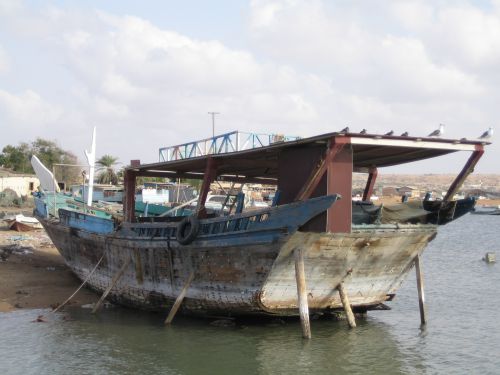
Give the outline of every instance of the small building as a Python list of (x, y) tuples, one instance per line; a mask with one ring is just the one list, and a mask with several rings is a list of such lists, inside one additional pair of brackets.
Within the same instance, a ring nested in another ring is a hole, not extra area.
[(412, 198), (419, 198), (421, 193), (420, 189), (417, 188), (412, 186), (404, 186), (397, 189), (398, 191), (398, 195), (403, 196), (403, 195)]
[(17, 173), (8, 169), (0, 167), (0, 194), (8, 194), (14, 198), (28, 197), (31, 196), (31, 193), (37, 190), (40, 184), (39, 180), (36, 176), (29, 174), (23, 174)]

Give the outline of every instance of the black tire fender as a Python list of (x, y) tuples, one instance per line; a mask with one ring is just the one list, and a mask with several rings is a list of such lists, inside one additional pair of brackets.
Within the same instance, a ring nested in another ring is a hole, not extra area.
[(178, 223), (177, 228), (177, 240), (180, 244), (184, 245), (188, 245), (190, 243), (195, 239), (198, 234), (199, 228), (199, 220), (194, 216), (187, 216)]

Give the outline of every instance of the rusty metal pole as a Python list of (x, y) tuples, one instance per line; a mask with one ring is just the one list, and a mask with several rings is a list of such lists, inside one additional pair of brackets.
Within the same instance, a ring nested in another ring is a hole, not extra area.
[(424, 325), (426, 324), (426, 309), (425, 305), (424, 286), (423, 274), (421, 268), (420, 261), (420, 257), (421, 256), (417, 255), (414, 261), (416, 273), (417, 285), (419, 301), (420, 316), (421, 320), (421, 324)]
[(303, 249), (299, 248), (294, 250), (295, 260), (295, 272), (297, 288), (298, 299), (299, 309), (301, 324), (302, 328), (303, 338), (310, 339), (311, 337), (311, 333), (309, 315), (309, 310), (308, 305), (306, 284), (305, 277), (304, 262)]
[(337, 289), (339, 293), (344, 310), (346, 314), (347, 320), (350, 327), (351, 328), (355, 328), (356, 326), (355, 318), (353, 312), (351, 308), (349, 299), (344, 287), (344, 283), (343, 281), (338, 285)]

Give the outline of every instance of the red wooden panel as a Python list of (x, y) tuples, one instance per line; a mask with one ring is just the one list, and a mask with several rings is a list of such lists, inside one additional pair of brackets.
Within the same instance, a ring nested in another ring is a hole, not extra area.
[[(352, 220), (352, 186), (353, 158), (352, 149), (349, 145), (345, 145), (334, 157), (332, 161), (328, 164), (327, 171), (327, 194), (340, 194), (343, 198), (337, 201), (331, 208), (327, 210), (327, 221), (326, 230), (330, 232), (339, 233), (350, 233)], [(342, 139), (343, 142), (348, 143), (349, 139)]]

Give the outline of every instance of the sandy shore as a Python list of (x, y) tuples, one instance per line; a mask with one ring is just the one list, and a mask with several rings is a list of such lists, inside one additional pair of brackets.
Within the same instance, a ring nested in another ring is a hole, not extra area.
[[(0, 218), (0, 247), (6, 245), (16, 245), (16, 250), (4, 261), (0, 261), (0, 313), (17, 309), (34, 308), (50, 308), (56, 306), (66, 300), (79, 286), (80, 282), (70, 271), (46, 234), (44, 230), (39, 230), (21, 233), (9, 230)], [(81, 305), (96, 302), (98, 298), (93, 292), (82, 288), (79, 293), (71, 300), (70, 305)]]

